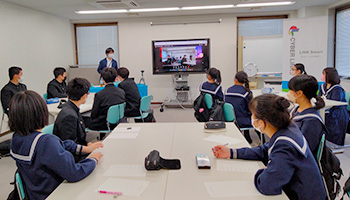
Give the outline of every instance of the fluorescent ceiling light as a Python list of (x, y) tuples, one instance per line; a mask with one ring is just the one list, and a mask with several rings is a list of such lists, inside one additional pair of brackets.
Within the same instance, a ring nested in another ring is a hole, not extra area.
[(125, 9), (120, 9), (118, 10), (95, 10), (79, 11), (75, 11), (75, 13), (80, 14), (104, 14), (119, 13), (125, 13), (129, 11)]
[(173, 11), (180, 10), (180, 8), (178, 7), (171, 7), (167, 8), (153, 8), (137, 9), (131, 9), (128, 11), (133, 12), (154, 12), (169, 11)]
[(272, 6), (276, 6), (291, 5), (295, 3), (296, 2), (288, 1), (285, 1), (281, 2), (274, 2), (258, 3), (253, 3), (241, 4), (237, 4), (236, 7), (257, 7)]
[(194, 10), (209, 9), (217, 9), (228, 8), (232, 8), (235, 6), (231, 4), (232, 5), (220, 5), (204, 6), (199, 6), (183, 7), (180, 9), (184, 10)]

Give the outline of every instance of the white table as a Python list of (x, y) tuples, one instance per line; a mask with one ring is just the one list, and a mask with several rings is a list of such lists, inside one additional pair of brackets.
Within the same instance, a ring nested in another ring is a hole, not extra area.
[[(151, 182), (140, 197), (135, 197), (123, 195), (118, 197), (118, 199), (147, 199), (151, 200), (172, 199), (211, 199), (206, 190), (203, 182), (208, 181), (220, 181), (249, 180), (254, 188), (253, 180), (255, 172), (249, 173), (225, 172), (217, 171), (216, 166), (216, 159), (210, 149), (218, 143), (206, 141), (202, 139), (214, 134), (224, 135), (242, 140), (242, 142), (235, 147), (249, 146), (248, 145), (241, 133), (233, 123), (227, 123), (227, 131), (219, 133), (205, 133), (203, 129), (203, 123), (151, 123), (149, 124), (121, 124), (117, 127), (141, 127), (140, 133), (136, 139), (111, 139), (107, 137), (103, 142), (104, 148), (99, 150), (105, 155), (92, 174), (82, 181), (75, 183), (62, 183), (48, 198), (49, 200), (74, 199), (97, 199), (101, 200), (106, 199), (113, 199), (112, 195), (99, 194), (96, 189), (105, 182), (109, 177), (104, 176), (105, 171), (113, 164), (136, 164), (143, 165), (145, 156), (154, 149), (158, 150), (163, 158), (172, 159), (177, 158), (181, 160), (181, 170), (173, 170), (148, 171), (145, 177), (124, 177), (122, 178), (133, 180), (145, 180)], [(209, 170), (197, 168), (195, 157), (196, 153), (204, 153), (208, 154), (211, 160), (212, 168)], [(276, 196), (268, 196), (260, 195), (247, 197), (238, 199), (288, 199), (284, 194)], [(256, 161), (252, 161), (258, 163), (261, 168), (263, 163)]]
[[(325, 99), (325, 107), (319, 109), (320, 115), (325, 122), (325, 111), (330, 108), (334, 106), (340, 106), (347, 105), (347, 102), (342, 102), (333, 100)], [(288, 99), (287, 94), (287, 92), (282, 92), (283, 91), (279, 92), (275, 92), (274, 94), (282, 96)], [(253, 96), (255, 97), (261, 95), (261, 90), (252, 90)]]
[[(58, 103), (54, 103), (52, 104), (47, 104), (48, 109), (49, 113), (49, 124), (50, 124), (54, 123), (58, 114), (61, 110), (61, 109), (57, 107), (60, 104)], [(94, 99), (95, 93), (90, 93), (88, 96), (86, 103), (81, 105), (80, 108), (80, 113), (88, 112), (88, 111), (92, 110), (93, 103)], [(69, 100), (66, 98), (60, 98), (67, 101)]]

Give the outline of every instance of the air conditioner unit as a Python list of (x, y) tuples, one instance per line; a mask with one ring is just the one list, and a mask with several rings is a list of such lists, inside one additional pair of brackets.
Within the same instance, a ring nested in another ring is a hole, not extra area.
[(97, 8), (102, 9), (128, 9), (137, 8), (141, 7), (139, 3), (138, 3), (134, 0), (88, 0), (87, 2), (91, 5)]

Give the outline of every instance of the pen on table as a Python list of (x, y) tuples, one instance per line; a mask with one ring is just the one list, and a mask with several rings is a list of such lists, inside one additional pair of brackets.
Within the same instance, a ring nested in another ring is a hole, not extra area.
[(99, 189), (99, 193), (108, 194), (119, 195), (123, 194), (120, 192), (108, 191), (100, 190)]
[(132, 129), (132, 127), (127, 127), (127, 131), (128, 130)]

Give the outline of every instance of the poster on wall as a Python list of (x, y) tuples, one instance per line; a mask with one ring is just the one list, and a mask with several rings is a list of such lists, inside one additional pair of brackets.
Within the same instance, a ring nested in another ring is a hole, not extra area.
[(326, 16), (321, 17), (317, 17), (297, 19), (288, 19), (284, 20), (283, 27), (283, 45), (284, 43), (283, 52), (283, 63), (282, 90), (284, 91), (288, 90), (288, 81), (293, 77), (290, 75), (290, 71), (293, 65), (297, 63), (301, 63), (305, 65), (306, 73), (313, 76), (319, 81), (322, 73), (323, 68), (327, 67), (327, 51), (328, 29), (328, 20)]

